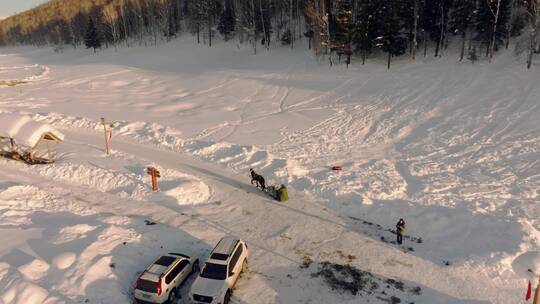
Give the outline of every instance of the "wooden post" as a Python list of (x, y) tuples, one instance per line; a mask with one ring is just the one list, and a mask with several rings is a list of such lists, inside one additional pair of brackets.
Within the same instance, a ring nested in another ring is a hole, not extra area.
[(109, 142), (107, 132), (107, 124), (105, 120), (105, 118), (101, 118), (101, 124), (103, 125), (104, 131), (105, 143), (107, 156), (108, 155), (110, 154), (109, 146)]
[(155, 173), (156, 171), (154, 168), (152, 176), (152, 186), (153, 192), (157, 192), (158, 190), (158, 188), (157, 177)]
[(150, 176), (151, 174), (152, 186), (153, 192), (157, 192), (159, 190), (158, 185), (158, 178), (160, 177), (160, 173), (157, 169), (153, 167), (149, 167), (148, 169), (147, 167), (147, 172)]
[(51, 147), (50, 149), (50, 144), (47, 140), (47, 149), (49, 161), (51, 162), (53, 161), (52, 156)]
[(33, 149), (29, 149), (28, 151), (28, 155), (30, 163), (34, 163), (34, 151)]
[(539, 277), (539, 282), (535, 291), (534, 297), (533, 304), (540, 304), (539, 300), (540, 296), (540, 290), (539, 292), (540, 286), (540, 279)]
[(15, 152), (15, 146), (14, 139), (12, 138), (10, 138), (11, 150), (12, 153)]

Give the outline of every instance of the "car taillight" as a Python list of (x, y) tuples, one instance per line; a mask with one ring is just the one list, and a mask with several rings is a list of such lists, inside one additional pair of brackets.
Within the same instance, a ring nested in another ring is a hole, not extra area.
[(160, 277), (157, 283), (157, 294), (158, 296), (161, 295), (162, 291), (161, 283), (162, 281), (161, 277)]

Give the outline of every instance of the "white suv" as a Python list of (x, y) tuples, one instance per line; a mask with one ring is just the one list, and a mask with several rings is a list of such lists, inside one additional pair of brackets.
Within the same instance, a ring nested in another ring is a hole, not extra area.
[(227, 236), (220, 240), (212, 252), (209, 259), (206, 262), (199, 275), (191, 287), (190, 296), (195, 304), (228, 304), (230, 300), (233, 288), (241, 273), (247, 271), (248, 248), (245, 242), (237, 238), (231, 236)]
[(134, 293), (135, 302), (140, 304), (159, 303), (173, 303), (178, 293), (179, 286), (193, 273), (199, 270), (199, 260), (195, 257), (177, 253), (170, 253), (162, 256), (153, 263), (138, 277)]

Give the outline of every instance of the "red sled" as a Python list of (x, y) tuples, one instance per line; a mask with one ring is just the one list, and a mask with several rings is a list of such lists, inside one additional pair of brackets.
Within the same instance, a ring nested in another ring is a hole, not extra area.
[(332, 169), (334, 171), (341, 171), (342, 169), (342, 167), (340, 166), (333, 166)]

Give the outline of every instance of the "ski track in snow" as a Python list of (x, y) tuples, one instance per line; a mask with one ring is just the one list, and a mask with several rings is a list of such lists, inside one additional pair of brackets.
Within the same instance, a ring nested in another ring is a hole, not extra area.
[[(78, 63), (73, 65), (83, 71), (69, 72), (48, 55), (43, 55), (52, 72), (25, 86), (0, 89), (0, 111), (26, 113), (85, 140), (73, 139), (71, 149), (53, 167), (33, 171), (14, 164), (8, 167), (28, 176), (27, 185), (37, 180), (56, 188), (69, 181), (78, 204), (90, 207), (94, 202), (78, 198), (107, 196), (107, 200), (140, 204), (141, 215), (163, 222), (176, 229), (189, 222), (164, 218), (153, 205), (165, 208), (174, 215), (191, 214), (190, 234), (217, 241), (219, 233), (235, 233), (255, 244), (254, 270), (245, 281), (241, 280), (234, 301), (248, 304), (265, 295), (270, 303), (290, 303), (308, 298), (317, 303), (355, 301), (345, 296), (320, 294), (307, 275), (295, 269), (305, 254), (324, 261), (326, 246), (344, 249), (360, 257), (352, 264), (385, 277), (396, 277), (420, 284), (427, 292), (414, 303), (454, 303), (460, 299), (467, 303), (509, 303), (519, 296), (525, 281), (509, 270), (513, 258), (524, 252), (540, 249), (538, 194), (540, 187), (540, 130), (534, 118), (540, 117), (538, 77), (527, 75), (509, 58), (503, 58), (493, 65), (481, 64), (475, 67), (450, 61), (398, 64), (391, 73), (376, 65), (345, 69), (313, 66), (285, 60), (273, 67), (274, 61), (253, 64), (256, 68), (220, 68), (212, 72), (212, 61), (200, 71), (192, 65), (159, 74), (152, 67), (97, 64), (98, 71)], [(95, 108), (107, 109), (114, 118), (113, 131), (119, 146), (113, 157), (126, 165), (113, 167), (98, 156), (98, 141), (87, 146), (94, 152), (79, 164), (72, 159), (85, 148), (81, 147), (100, 138), (98, 119), (103, 112)], [(290, 207), (271, 203), (241, 181), (250, 166), (261, 172), (271, 184), (286, 182), (294, 192)], [(411, 235), (420, 236), (425, 241), (406, 254), (380, 241), (379, 237), (392, 238), (392, 234), (357, 222), (350, 217), (392, 227), (397, 218), (406, 217)], [(153, 200), (145, 183), (144, 166), (157, 162), (176, 176), (168, 193)], [(37, 296), (45, 293), (11, 268), (3, 266), (18, 283), (14, 290), (35, 290)], [(89, 292), (71, 290), (67, 295), (55, 289), (48, 297), (68, 302)], [(199, 204), (178, 204), (187, 188), (200, 194)], [(138, 259), (120, 273), (132, 283), (135, 269), (144, 267)], [(13, 192), (26, 183), (0, 169), (0, 180), (21, 182), (21, 186), (0, 187)], [(133, 148), (133, 142), (159, 147), (154, 156)], [(134, 215), (121, 207), (100, 210), (124, 216)], [(14, 226), (27, 221), (27, 216), (8, 215)], [(53, 262), (37, 259), (37, 269), (52, 267)], [(293, 272), (299, 282), (282, 281), (284, 275)], [(294, 297), (293, 288), (304, 288), (310, 292)], [(304, 231), (314, 220), (320, 224), (316, 231)], [(188, 156), (205, 161), (189, 167)], [(164, 150), (179, 152), (180, 162), (168, 161), (176, 155)], [(342, 165), (343, 172), (331, 172), (332, 165)], [(248, 229), (238, 230), (235, 221), (241, 220)], [(56, 193), (38, 185), (44, 196)], [(283, 220), (277, 226), (267, 214)], [(70, 263), (69, 254), (56, 264)], [(42, 94), (47, 87), (54, 87), (56, 92)], [(99, 185), (99, 177), (114, 184)], [(5, 288), (0, 294), (9, 296), (13, 293)], [(42, 67), (23, 62), (17, 66)], [(451, 261), (452, 267), (441, 266), (444, 261)], [(206, 225), (215, 231), (202, 233)], [(231, 213), (231, 218), (223, 218), (220, 213)], [(88, 180), (76, 177), (83, 171)], [(43, 212), (31, 208), (20, 212)], [(137, 160), (131, 170), (126, 164)], [(90, 187), (85, 193), (77, 187)], [(269, 269), (280, 264), (284, 269)], [(134, 223), (129, 229), (139, 230)], [(26, 202), (36, 203), (30, 196)]]

